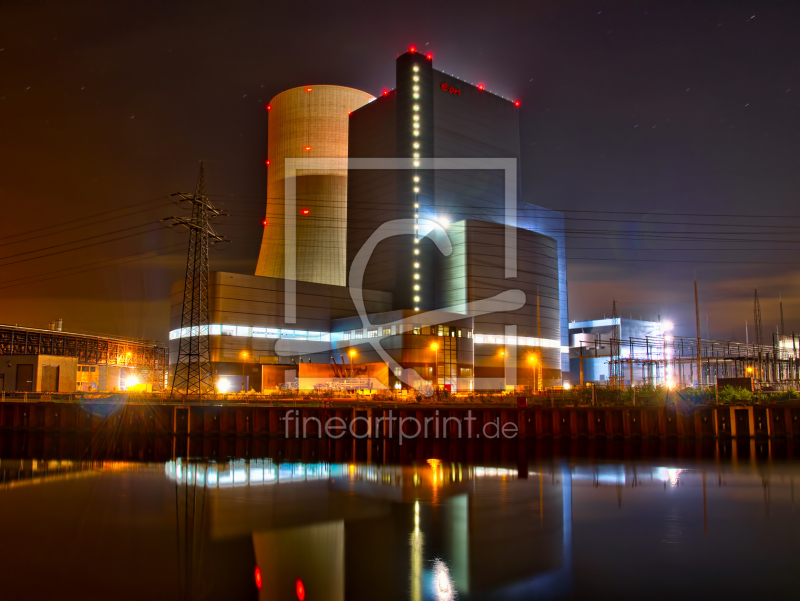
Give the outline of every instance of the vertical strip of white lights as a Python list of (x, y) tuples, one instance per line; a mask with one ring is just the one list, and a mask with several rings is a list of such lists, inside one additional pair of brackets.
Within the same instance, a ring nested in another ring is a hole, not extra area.
[[(419, 305), (421, 297), (420, 293), (419, 252), (419, 186), (420, 178), (417, 170), (420, 164), (420, 143), (415, 139), (413, 143), (413, 164), (415, 168), (413, 177), (414, 217), (414, 273), (413, 277), (414, 281), (414, 311), (420, 311)], [(414, 100), (412, 121), (413, 135), (416, 139), (420, 134), (420, 107), (418, 101), (420, 97), (419, 91), (420, 89), (419, 65), (413, 65), (413, 83), (412, 87)]]

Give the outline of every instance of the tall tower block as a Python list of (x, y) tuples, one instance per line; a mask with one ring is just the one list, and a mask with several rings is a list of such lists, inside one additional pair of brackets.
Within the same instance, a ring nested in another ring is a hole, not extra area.
[[(278, 278), (285, 278), (285, 167), (287, 158), (322, 158), (347, 159), (349, 114), (374, 99), (370, 94), (352, 88), (330, 85), (310, 85), (283, 91), (269, 102), (268, 159), (266, 222), (255, 275)], [(296, 280), (342, 286), (346, 285), (347, 205), (347, 168), (302, 170), (296, 178)]]

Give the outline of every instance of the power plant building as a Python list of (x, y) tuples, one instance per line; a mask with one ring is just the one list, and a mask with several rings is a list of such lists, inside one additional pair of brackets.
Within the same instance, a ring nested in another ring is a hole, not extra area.
[[(211, 274), (209, 302), (211, 361), (222, 389), (267, 390), (281, 385), (311, 388), (346, 379), (369, 380), (369, 387), (417, 388), (427, 382), (458, 392), (556, 387), (568, 367), (566, 283), (563, 215), (524, 201), (519, 174), (520, 142), (518, 104), (434, 69), (431, 58), (411, 49), (396, 60), (396, 88), (377, 97), (339, 86), (309, 86), (280, 93), (270, 104), (267, 221), (255, 276), (217, 272)], [(182, 281), (173, 285), (171, 345), (177, 347), (180, 331)], [(286, 181), (285, 161), (295, 159), (295, 181)], [(287, 235), (297, 240), (287, 254)], [(295, 275), (287, 279), (286, 264)]]

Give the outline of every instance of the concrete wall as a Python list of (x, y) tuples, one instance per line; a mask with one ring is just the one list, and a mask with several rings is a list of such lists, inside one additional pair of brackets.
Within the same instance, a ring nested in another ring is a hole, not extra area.
[(59, 367), (58, 390), (52, 392), (63, 392), (67, 393), (76, 391), (77, 358), (47, 355), (10, 355), (0, 357), (0, 376), (2, 376), (2, 390), (8, 392), (20, 390), (17, 380), (17, 365), (29, 364), (33, 366), (33, 391), (42, 391), (42, 366), (55, 366)]

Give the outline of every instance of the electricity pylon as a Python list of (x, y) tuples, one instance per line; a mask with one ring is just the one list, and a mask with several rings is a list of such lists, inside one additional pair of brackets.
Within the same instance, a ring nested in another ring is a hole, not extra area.
[(171, 216), (161, 221), (172, 221), (167, 227), (183, 226), (190, 232), (186, 269), (178, 358), (170, 394), (202, 395), (212, 393), (214, 389), (213, 383), (208, 339), (209, 329), (209, 268), (208, 253), (210, 245), (227, 241), (224, 237), (216, 233), (209, 223), (210, 219), (223, 215), (213, 205), (206, 195), (204, 167), (201, 161), (195, 194), (177, 193), (170, 195), (179, 198), (179, 202), (189, 202), (192, 206), (192, 214), (190, 218)]

